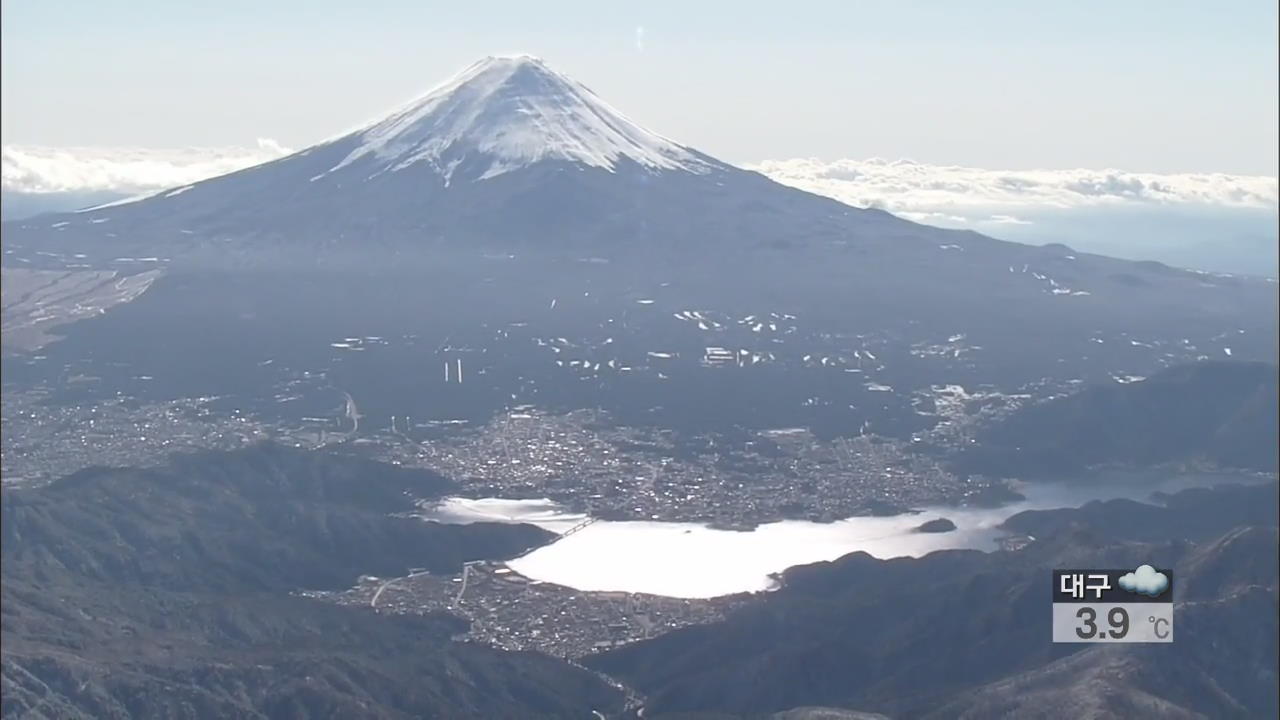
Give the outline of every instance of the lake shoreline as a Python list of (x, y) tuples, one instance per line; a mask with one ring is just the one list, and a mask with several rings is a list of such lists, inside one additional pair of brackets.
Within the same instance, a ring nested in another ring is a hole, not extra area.
[[(420, 516), (429, 521), (457, 523), (490, 522), (532, 524), (563, 536), (507, 562), (508, 568), (532, 580), (560, 585), (586, 592), (629, 592), (693, 599), (766, 591), (776, 587), (775, 577), (790, 567), (833, 560), (859, 550), (881, 559), (905, 556), (917, 557), (942, 549), (972, 549), (989, 552), (1001, 549), (1009, 532), (1000, 527), (1005, 520), (1023, 511), (1079, 507), (1091, 501), (1124, 498), (1147, 502), (1158, 493), (1219, 484), (1242, 484), (1259, 478), (1233, 473), (1194, 473), (1172, 477), (1147, 472), (1101, 475), (1083, 483), (1023, 483), (1017, 487), (1024, 499), (994, 508), (930, 506), (887, 516), (857, 516), (832, 522), (786, 520), (759, 524), (749, 530), (716, 528), (708, 524), (654, 520), (605, 520), (571, 512), (547, 499), (531, 500), (445, 498)], [(917, 532), (920, 524), (944, 519), (954, 524), (956, 529), (940, 533)]]

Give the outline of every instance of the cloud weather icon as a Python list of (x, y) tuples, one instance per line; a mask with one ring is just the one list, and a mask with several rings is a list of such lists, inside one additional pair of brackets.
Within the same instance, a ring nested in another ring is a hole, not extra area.
[(1169, 585), (1168, 577), (1163, 573), (1157, 571), (1150, 565), (1143, 564), (1132, 572), (1122, 575), (1118, 580), (1118, 584), (1122, 589), (1152, 597), (1156, 597), (1165, 592)]

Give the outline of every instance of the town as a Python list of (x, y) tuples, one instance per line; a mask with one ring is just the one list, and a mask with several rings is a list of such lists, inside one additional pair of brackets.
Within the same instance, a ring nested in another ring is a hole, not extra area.
[(603, 519), (699, 522), (726, 529), (749, 529), (759, 524), (789, 519), (829, 522), (858, 515), (902, 513), (923, 505), (990, 504), (1015, 498), (1000, 480), (963, 477), (948, 472), (934, 456), (911, 451), (911, 443), (869, 435), (825, 440), (802, 428), (762, 431), (734, 444), (717, 437), (681, 438), (672, 430), (615, 426), (597, 411), (581, 410), (555, 415), (520, 407), (477, 429), (457, 431), (438, 441), (416, 444), (376, 443), (373, 452), (378, 458), (403, 465), (427, 467), (458, 482), (461, 496), (516, 499), (547, 498), (574, 511)]
[(749, 529), (759, 524), (784, 520), (834, 521), (854, 516), (899, 514), (924, 505), (995, 504), (1017, 498), (1000, 479), (960, 476), (948, 471), (936, 454), (914, 451), (918, 442), (961, 444), (978, 416), (966, 414), (961, 390), (944, 387), (933, 404), (942, 419), (930, 433), (905, 440), (868, 435), (822, 439), (803, 427), (736, 433), (732, 438), (710, 434), (691, 437), (666, 428), (620, 426), (599, 410), (577, 410), (554, 415), (525, 405), (502, 413), (477, 428), (461, 424), (427, 436), (414, 428), (341, 431), (341, 417), (268, 422), (242, 411), (213, 406), (217, 398), (194, 398), (147, 404), (123, 395), (90, 406), (50, 402), (47, 389), (7, 392), (3, 408), (3, 474), (6, 483), (41, 483), (90, 465), (146, 465), (162, 462), (170, 453), (202, 449), (231, 449), (266, 440), (293, 446), (356, 453), (401, 466), (427, 468), (457, 483), (456, 495), (474, 498), (549, 499), (571, 510), (602, 519), (700, 522), (723, 529)]
[(467, 564), (462, 573), (450, 577), (421, 572), (394, 579), (364, 577), (353, 589), (343, 592), (306, 592), (307, 596), (340, 603), (369, 606), (379, 612), (410, 613), (447, 612), (468, 619), (471, 628), (456, 639), (487, 644), (509, 650), (536, 650), (569, 660), (630, 642), (653, 637), (683, 626), (713, 622), (752, 598), (746, 594), (707, 599), (686, 599), (620, 592), (586, 592), (522, 577), (501, 563), (479, 562)]

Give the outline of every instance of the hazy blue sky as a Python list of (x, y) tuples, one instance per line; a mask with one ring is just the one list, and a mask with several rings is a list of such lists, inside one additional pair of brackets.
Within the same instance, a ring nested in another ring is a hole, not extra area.
[(410, 2), (406, 0), (161, 2), (152, 0), (17, 0), (3, 3), (1, 89), (4, 144), (144, 146), (247, 145), (264, 136), (296, 149), (354, 127), (411, 99), (484, 54), (530, 52), (580, 80), (643, 125), (733, 162), (801, 156), (902, 158), (985, 167), (1109, 167), (1156, 172), (1209, 171), (1274, 175), (1277, 171), (1277, 17), (1275, 0), (1052, 2), (909, 2), (901, 1), (763, 2)]

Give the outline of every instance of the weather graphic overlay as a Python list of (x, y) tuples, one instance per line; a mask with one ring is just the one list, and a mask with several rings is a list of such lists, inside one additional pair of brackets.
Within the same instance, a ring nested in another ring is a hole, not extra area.
[(1144, 564), (1130, 570), (1070, 569), (1053, 571), (1053, 643), (1171, 643), (1173, 639), (1173, 575), (1171, 571)]

